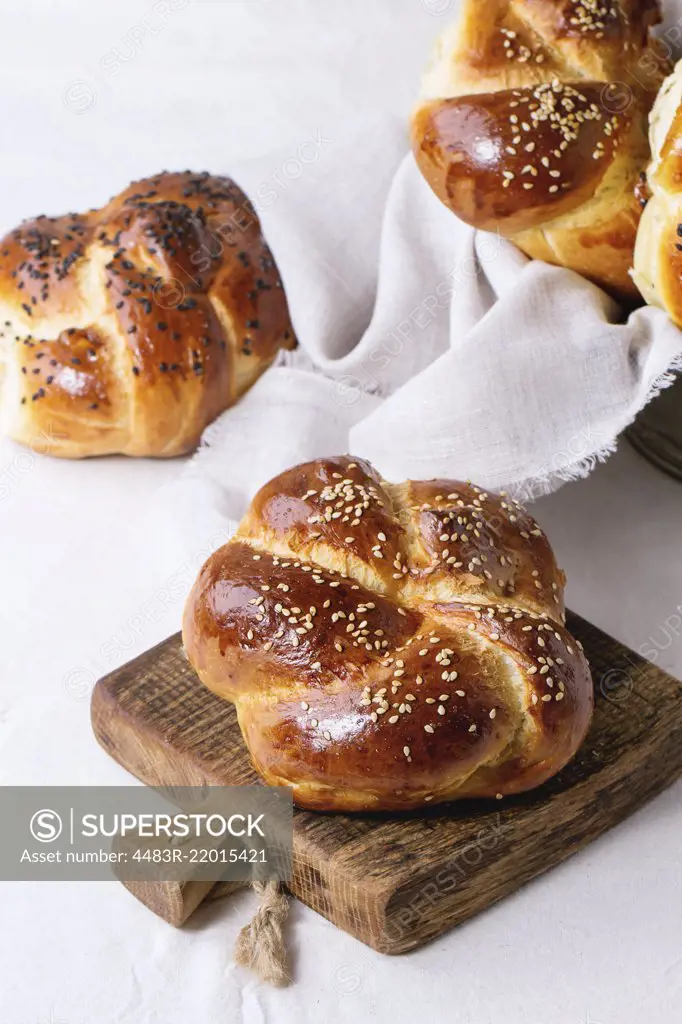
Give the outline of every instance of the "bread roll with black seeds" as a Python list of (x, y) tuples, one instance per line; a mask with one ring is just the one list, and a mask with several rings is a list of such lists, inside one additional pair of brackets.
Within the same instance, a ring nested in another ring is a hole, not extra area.
[(283, 473), (258, 492), (234, 539), (206, 562), (188, 600), (184, 618), (184, 644), (199, 678), (216, 694), (234, 703), (252, 762), (267, 784), (291, 786), (297, 806), (326, 811), (405, 810), (456, 799), (514, 794), (536, 787), (559, 771), (577, 751), (591, 720), (593, 696), (589, 669), (580, 646), (564, 628), (564, 576), (540, 527), (518, 503), (471, 485), (444, 480), (388, 485), (367, 462), (342, 456), (312, 462)]
[(135, 183), (101, 209), (54, 218), (44, 216), (24, 223), (0, 242), (0, 430), (35, 450), (70, 458), (120, 453), (133, 456), (174, 456), (194, 450), (206, 425), (237, 400), (272, 362), (281, 348), (293, 348), (294, 340), (283, 285), (251, 204), (233, 181), (203, 173), (165, 173)]

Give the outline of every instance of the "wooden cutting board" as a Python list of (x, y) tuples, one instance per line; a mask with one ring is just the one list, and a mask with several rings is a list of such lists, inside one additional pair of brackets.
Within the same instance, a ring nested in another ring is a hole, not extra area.
[[(682, 773), (682, 691), (677, 681), (573, 614), (567, 626), (583, 642), (595, 680), (596, 710), (592, 728), (578, 756), (559, 776), (531, 794), (499, 801), (467, 802), (406, 815), (341, 816), (299, 811), (294, 812), (294, 875), (289, 887), (298, 898), (343, 929), (382, 953), (398, 954), (416, 948), (481, 911), (576, 852), (669, 785)], [(240, 734), (234, 709), (202, 687), (184, 656), (179, 634), (99, 681), (93, 694), (92, 715), (95, 734), (107, 752), (139, 779), (150, 785), (229, 785), (258, 783)]]

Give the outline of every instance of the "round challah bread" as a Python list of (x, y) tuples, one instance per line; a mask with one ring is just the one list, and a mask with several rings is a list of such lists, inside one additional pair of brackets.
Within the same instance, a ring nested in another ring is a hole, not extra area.
[(639, 297), (630, 276), (640, 206), (633, 191), (649, 156), (645, 119), (669, 65), (653, 47), (649, 28), (661, 19), (656, 0), (462, 0), (459, 20), (443, 35), (424, 81), (420, 103), (413, 117), (413, 149), (421, 171), (438, 197), (466, 223), (510, 237), (529, 256), (575, 270), (630, 304)]
[(485, 493), (474, 485), (441, 480), (388, 485), (367, 462), (339, 456), (299, 466), (270, 481), (255, 498), (234, 539), (208, 559), (192, 591), (184, 615), (184, 647), (201, 680), (215, 693), (233, 702), (254, 766), (268, 784), (292, 786), (296, 805), (313, 809), (343, 811), (407, 809), (433, 802), (516, 793), (537, 786), (564, 766), (577, 750), (591, 719), (593, 684), (580, 646), (564, 628), (563, 578), (543, 531), (516, 501)]
[(194, 449), (204, 428), (255, 381), (282, 347), (293, 347), (293, 335), (282, 283), (252, 207), (233, 181), (203, 173), (167, 173), (135, 183), (101, 209), (55, 218), (41, 217), (23, 224), (0, 241), (0, 430), (40, 452), (71, 458), (116, 453), (137, 456), (174, 456)]
[(637, 237), (634, 265), (634, 279), (647, 302), (665, 309), (676, 324), (682, 328), (682, 62), (680, 62), (661, 90), (651, 115), (650, 130), (652, 160), (646, 175), (645, 194), (647, 198)]

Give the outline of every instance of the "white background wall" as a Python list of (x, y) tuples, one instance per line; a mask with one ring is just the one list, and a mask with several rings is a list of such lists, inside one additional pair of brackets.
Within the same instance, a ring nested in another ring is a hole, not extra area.
[(39, 0), (2, 0), (0, 7), (0, 112), (5, 151), (0, 192), (0, 228), (11, 227), (18, 218), (41, 211), (57, 213), (99, 203), (131, 179), (167, 167), (225, 171), (232, 161), (297, 144), (317, 129), (330, 130), (343, 118), (363, 110), (404, 114), (410, 109), (430, 44), (447, 16), (428, 13), (453, 7), (449, 0), (376, 0)]

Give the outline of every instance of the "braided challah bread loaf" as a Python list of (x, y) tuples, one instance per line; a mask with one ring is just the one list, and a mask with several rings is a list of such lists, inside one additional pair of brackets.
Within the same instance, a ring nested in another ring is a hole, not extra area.
[(525, 510), (511, 499), (488, 494), (473, 485), (441, 480), (388, 485), (367, 462), (339, 456), (299, 466), (270, 481), (255, 498), (234, 539), (206, 563), (187, 602), (184, 620), (184, 644), (199, 677), (213, 692), (233, 702), (254, 766), (268, 784), (292, 786), (297, 805), (322, 810), (350, 811), (413, 808), (432, 802), (515, 793), (537, 786), (564, 766), (577, 750), (591, 719), (593, 684), (580, 646), (564, 628), (563, 579), (546, 537)]
[(135, 183), (101, 209), (56, 218), (42, 217), (24, 223), (0, 242), (0, 430), (37, 451), (68, 458), (119, 453), (136, 456), (173, 456), (194, 449), (204, 428), (243, 393), (273, 360), (280, 348), (293, 346), (293, 335), (281, 281), (252, 206), (231, 179), (186, 172), (167, 173)]
[(668, 65), (652, 45), (649, 28), (661, 19), (656, 0), (462, 0), (459, 20), (444, 34), (424, 81), (421, 100), (413, 119), (413, 148), (422, 173), (439, 198), (466, 223), (510, 237), (528, 256), (573, 269), (628, 302), (636, 300), (638, 294), (630, 277), (640, 206), (634, 193), (638, 177), (648, 161), (646, 118)]
[(635, 253), (634, 278), (647, 303), (664, 308), (677, 326), (682, 327), (682, 61), (665, 83), (652, 112), (650, 129), (652, 160), (647, 172), (644, 193), (648, 197), (638, 232)]

